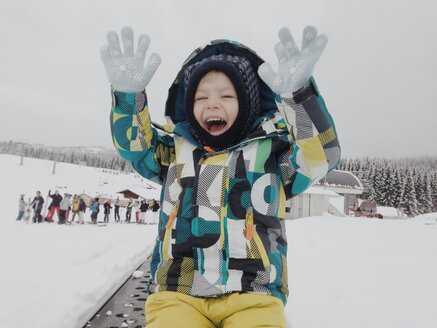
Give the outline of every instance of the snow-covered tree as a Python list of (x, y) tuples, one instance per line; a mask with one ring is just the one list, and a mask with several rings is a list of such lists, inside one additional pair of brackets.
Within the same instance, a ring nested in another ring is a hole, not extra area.
[(397, 208), (401, 207), (400, 206), (401, 197), (403, 192), (403, 185), (404, 187), (402, 176), (400, 172), (399, 168), (396, 167), (393, 172), (390, 183), (390, 188), (392, 195), (392, 202), (390, 206)]
[(401, 197), (400, 207), (403, 208), (405, 214), (406, 214), (411, 217), (413, 216), (417, 216), (418, 214), (418, 207), (415, 188), (414, 184), (413, 173), (411, 170), (410, 172), (407, 176), (404, 184), (403, 193)]
[(431, 176), (427, 173), (424, 177), (424, 193), (423, 198), (421, 201), (421, 205), (423, 212), (424, 213), (428, 213), (432, 212), (433, 208), (432, 190), (431, 185)]
[(437, 212), (437, 173), (434, 173), (433, 177), (431, 179), (431, 188), (432, 206), (432, 212)]

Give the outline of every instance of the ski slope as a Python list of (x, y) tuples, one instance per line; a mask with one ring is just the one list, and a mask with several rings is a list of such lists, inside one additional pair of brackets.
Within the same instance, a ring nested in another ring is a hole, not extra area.
[[(111, 223), (104, 227), (91, 225), (71, 226), (52, 224), (29, 224), (15, 221), (18, 209), (18, 197), (21, 192), (33, 197), (35, 190), (41, 190), (44, 199), (49, 188), (71, 193), (112, 194), (113, 190), (145, 186), (148, 182), (135, 175), (118, 175), (98, 169), (58, 163), (55, 175), (52, 174), (53, 162), (26, 158), (20, 167), (20, 157), (0, 154), (0, 199), (2, 211), (0, 218), (0, 327), (67, 328), (82, 327), (87, 321), (137, 266), (145, 260), (152, 247), (156, 233), (156, 226)], [(286, 222), (289, 247), (288, 265), (290, 296), (286, 309), (288, 325), (294, 328), (437, 328), (437, 234), (436, 213), (420, 218), (405, 220), (378, 220), (329, 216), (306, 218)]]

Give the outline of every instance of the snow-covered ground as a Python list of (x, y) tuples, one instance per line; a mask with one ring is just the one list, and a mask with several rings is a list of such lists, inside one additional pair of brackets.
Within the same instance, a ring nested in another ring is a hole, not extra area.
[(56, 224), (30, 224), (3, 222), (0, 226), (0, 261), (1, 265), (0, 278), (0, 327), (24, 327), (53, 328), (82, 327), (141, 263), (145, 260), (154, 239), (156, 226), (114, 224), (102, 227), (92, 225), (70, 226), (60, 226)]
[(412, 220), (387, 220), (356, 218), (342, 218), (326, 216), (300, 219), (287, 223), (289, 247), (288, 265), (290, 284), (290, 299), (287, 305), (287, 313), (293, 328), (405, 328), (410, 327), (437, 328), (437, 225), (428, 225)]
[[(19, 157), (0, 154), (0, 198), (2, 213), (0, 220), (0, 327), (66, 328), (82, 326), (107, 298), (147, 256), (156, 234), (156, 226), (112, 224), (102, 227), (92, 225), (74, 226), (60, 226), (56, 224), (27, 224), (15, 221), (19, 193), (33, 196), (36, 189), (46, 192), (49, 188), (62, 187), (69, 193), (111, 193), (119, 188), (134, 187), (146, 182), (134, 175), (117, 175), (90, 168), (58, 163), (55, 176), (51, 174), (53, 162), (25, 158), (23, 166), (19, 166)], [(379, 220), (329, 216), (305, 218), (287, 222), (289, 249), (288, 263), (290, 295), (286, 310), (288, 320), (293, 328), (437, 328), (437, 226), (435, 213), (422, 218), (406, 220)]]
[[(49, 161), (26, 158), (20, 166), (20, 157), (0, 154), (0, 204), (2, 211), (0, 221), (0, 327), (25, 327), (56, 328), (81, 327), (105, 302), (108, 298), (147, 257), (156, 235), (156, 226), (130, 224), (110, 224), (106, 226), (80, 225), (35, 224), (15, 221), (18, 211), (18, 198), (21, 193), (33, 198), (36, 190), (41, 190), (44, 199), (48, 191), (57, 189), (62, 193), (86, 193), (92, 196), (100, 194), (116, 197), (115, 192), (128, 188), (145, 188), (149, 182), (134, 174), (122, 174), (109, 170), (84, 167), (59, 162), (53, 175), (53, 162)], [(151, 191), (151, 197), (156, 196), (156, 191)], [(85, 217), (89, 222), (89, 211)], [(104, 219), (100, 212), (100, 220)]]

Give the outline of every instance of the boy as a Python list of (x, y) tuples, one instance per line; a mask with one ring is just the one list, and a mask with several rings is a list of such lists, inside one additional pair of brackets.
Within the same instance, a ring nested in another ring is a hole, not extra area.
[(157, 239), (151, 264), (153, 294), (148, 297), (146, 304), (147, 327), (285, 327), (284, 304), (288, 295), (286, 252), (287, 246), (284, 221), (286, 199), (296, 196), (336, 166), (341, 155), (333, 122), (311, 77), (311, 73), (327, 42), (325, 35), (318, 36), (315, 27), (306, 27), (301, 51), (297, 48), (288, 29), (282, 29), (279, 34), (281, 42), (275, 48), (279, 61), (278, 74), (255, 53), (239, 43), (221, 40), (197, 49), (187, 58), (170, 89), (165, 112), (170, 124), (164, 128), (151, 123), (144, 89), (160, 63), (159, 55), (153, 54), (144, 69), (143, 64), (149, 41), (147, 35), (140, 36), (137, 50), (134, 54), (132, 29), (124, 27), (121, 33), (124, 49), (122, 53), (116, 32), (108, 32), (108, 45), (101, 49), (101, 56), (113, 89), (113, 104), (111, 119), (113, 141), (118, 151), (142, 176), (163, 184)]
[(37, 190), (36, 195), (32, 201), (31, 205), (34, 210), (33, 223), (38, 223), (42, 222), (42, 220), (41, 211), (44, 203), (44, 199), (41, 195), (41, 192)]

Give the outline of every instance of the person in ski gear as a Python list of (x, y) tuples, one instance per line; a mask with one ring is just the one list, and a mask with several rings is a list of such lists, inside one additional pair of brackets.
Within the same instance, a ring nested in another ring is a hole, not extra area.
[(114, 221), (116, 222), (120, 222), (120, 216), (119, 211), (120, 207), (119, 198), (117, 198), (115, 203), (114, 206)]
[(84, 217), (86, 209), (86, 204), (82, 197), (79, 197), (78, 214), (78, 220), (77, 224), (83, 224), (84, 222)]
[(147, 65), (143, 65), (150, 38), (141, 34), (135, 53), (132, 28), (122, 28), (123, 52), (116, 32), (108, 32), (108, 44), (101, 48), (101, 55), (112, 89), (111, 132), (116, 149), (142, 177), (161, 183), (163, 188), (157, 238), (151, 262), (151, 290), (156, 292), (146, 299), (147, 327), (285, 327), (284, 305), (288, 295), (285, 222), (285, 201), (299, 194), (335, 168), (340, 158), (340, 148), (334, 124), (312, 76), (312, 72), (327, 43), (326, 36), (318, 34), (314, 27), (306, 27), (303, 34), (302, 49), (298, 48), (288, 29), (280, 29), (277, 47), (278, 67), (276, 72), (252, 50), (235, 41), (218, 40), (196, 50), (188, 57), (170, 88), (165, 111), (169, 124), (162, 127), (151, 122), (145, 89), (160, 63), (160, 56), (152, 54)]
[(44, 202), (44, 198), (41, 196), (41, 192), (37, 190), (36, 195), (32, 201), (31, 205), (34, 211), (33, 222), (34, 223), (38, 222), (38, 223), (42, 222), (41, 210), (42, 210)]
[(25, 194), (20, 194), (19, 199), (18, 205), (19, 209), (17, 218), (15, 219), (18, 221), (20, 221), (22, 219), (26, 209), (27, 204), (25, 200), (24, 199)]
[(146, 216), (148, 208), (149, 207), (148, 204), (147, 200), (142, 200), (140, 204), (140, 218), (139, 223), (143, 224), (148, 223), (146, 220)]
[(131, 199), (130, 199), (126, 207), (126, 217), (125, 222), (126, 222), (130, 223), (132, 211), (133, 204)]
[(75, 195), (74, 193), (73, 199), (71, 203), (72, 218), (71, 221), (68, 222), (73, 223), (76, 215), (78, 215), (79, 203), (79, 198), (76, 193)]
[(159, 202), (155, 200), (153, 200), (152, 211), (152, 217), (151, 224), (156, 224), (158, 220), (158, 211), (160, 207), (159, 204)]
[(105, 204), (104, 202), (104, 222), (107, 223), (109, 222), (109, 218), (112, 207), (109, 200), (106, 200)]
[(68, 220), (68, 218), (67, 213), (71, 205), (70, 196), (68, 193), (65, 193), (63, 199), (61, 200), (60, 207), (60, 218), (58, 222), (58, 224), (66, 224)]
[(32, 210), (31, 203), (31, 199), (29, 196), (28, 201), (26, 204), (24, 218), (24, 220), (28, 225), (29, 221), (31, 214), (31, 208)]
[(52, 195), (50, 189), (48, 195), (52, 200), (49, 206), (49, 212), (46, 217), (46, 221), (53, 222), (53, 218), (55, 211), (56, 211), (58, 218), (58, 223), (61, 219), (60, 214), (60, 204), (63, 198), (62, 197), (59, 193), (58, 190), (55, 190), (55, 194)]
[(67, 221), (66, 221), (68, 224), (69, 220), (69, 216), (71, 209), (71, 199), (72, 195), (70, 194), (68, 194), (70, 205), (67, 210), (66, 213), (66, 215), (65, 216)]
[(153, 200), (152, 203), (153, 201), (152, 210), (153, 212), (157, 212), (159, 209), (160, 208), (159, 201)]
[(98, 212), (99, 214), (100, 209), (99, 198), (96, 197), (92, 203), (90, 209), (92, 214), (91, 215), (92, 223), (96, 224), (97, 222)]
[(139, 201), (135, 201), (133, 205), (132, 211), (135, 218), (135, 222), (137, 223), (139, 222), (140, 210), (140, 203)]

